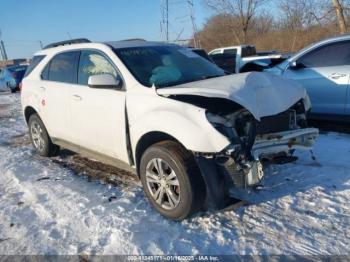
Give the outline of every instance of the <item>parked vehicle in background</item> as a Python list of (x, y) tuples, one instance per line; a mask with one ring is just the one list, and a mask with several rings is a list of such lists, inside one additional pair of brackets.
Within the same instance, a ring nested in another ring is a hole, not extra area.
[(257, 51), (256, 55), (257, 54), (259, 56), (266, 56), (279, 54), (280, 53), (275, 50), (269, 50), (271, 51), (266, 50), (264, 51)]
[(17, 91), (19, 91), (19, 85), (21, 82), (24, 76), (28, 66), (26, 65), (16, 65), (14, 66), (10, 66), (3, 68), (0, 69), (0, 88), (1, 90), (10, 89), (13, 93)]
[(222, 69), (228, 74), (235, 74), (237, 69), (236, 66), (237, 55), (236, 54), (220, 53), (218, 54), (213, 54), (209, 55), (210, 59), (218, 66)]
[(227, 47), (217, 48), (209, 52), (209, 55), (218, 54), (232, 54), (240, 56), (242, 58), (254, 56), (258, 55), (257, 54), (255, 46), (249, 45), (240, 45), (238, 46), (233, 46)]
[(307, 47), (293, 55), (288, 59), (281, 63), (265, 71), (277, 74), (286, 78), (296, 80), (305, 87), (310, 97), (313, 106), (310, 117), (314, 119), (336, 120), (345, 121), (350, 121), (350, 91), (349, 87), (350, 73), (350, 35), (344, 35), (336, 37), (330, 38), (313, 44)]
[[(217, 60), (221, 61), (220, 63), (230, 64), (234, 66), (234, 68), (231, 68), (227, 71), (234, 73), (246, 72), (251, 71), (258, 71), (256, 69), (260, 69), (261, 67), (260, 65), (256, 66), (261, 60), (264, 64), (264, 60), (268, 60), (279, 59), (281, 58), (281, 54), (274, 53), (265, 55), (259, 55), (256, 50), (255, 46), (249, 45), (241, 45), (239, 46), (234, 46), (219, 48), (213, 50), (208, 53), (209, 55), (214, 61)], [(229, 61), (233, 59), (236, 61)], [(226, 62), (223, 61), (226, 60)]]
[(207, 53), (204, 49), (196, 48), (190, 48), (190, 50), (202, 57), (211, 62), (214, 63), (214, 62)]
[(36, 53), (23, 83), (21, 97), (24, 115), (28, 125), (30, 137), (36, 151), (43, 156), (51, 156), (57, 154), (60, 146), (106, 163), (135, 172), (140, 178), (146, 195), (155, 209), (167, 218), (181, 220), (204, 208), (222, 208), (230, 203), (230, 190), (247, 189), (259, 184), (264, 175), (261, 161), (278, 158), (288, 160), (295, 149), (310, 149), (318, 134), (318, 130), (306, 127), (306, 114), (310, 108), (309, 99), (304, 89), (292, 80), (285, 80), (272, 74), (256, 72), (226, 76), (222, 69), (188, 49), (176, 45), (143, 41), (123, 41), (103, 43), (92, 43), (84, 38), (53, 44)]

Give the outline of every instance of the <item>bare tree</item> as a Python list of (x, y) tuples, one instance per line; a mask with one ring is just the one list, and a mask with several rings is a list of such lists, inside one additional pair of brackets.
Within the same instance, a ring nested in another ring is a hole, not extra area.
[(259, 9), (267, 0), (204, 0), (207, 6), (219, 14), (224, 14), (228, 17), (231, 22), (230, 27), (234, 37), (237, 44), (247, 43), (248, 39), (248, 34), (251, 28), (254, 16), (256, 16)]
[[(196, 36), (199, 40), (202, 47), (209, 51), (215, 48), (232, 45), (245, 43), (255, 45), (258, 50), (276, 50), (285, 52), (296, 51), (315, 41), (336, 35), (339, 31), (343, 33), (348, 29), (346, 24), (350, 24), (350, 0), (337, 0), (341, 6), (345, 24), (345, 31), (338, 25), (337, 9), (333, 4), (333, 0), (201, 0), (214, 11), (214, 15), (206, 21), (202, 29), (197, 32)], [(273, 13), (269, 10), (273, 8)]]
[(338, 27), (339, 25), (339, 30), (341, 34), (345, 34), (347, 31), (347, 27), (345, 17), (345, 11), (341, 1), (339, 0), (332, 0), (333, 6), (337, 17)]
[(278, 6), (280, 10), (281, 14), (279, 21), (279, 25), (282, 32), (285, 32), (288, 36), (288, 42), (285, 43), (285, 46), (290, 45), (288, 49), (293, 50), (293, 51), (301, 48), (304, 43), (313, 40), (313, 35), (310, 34), (310, 30), (311, 30), (316, 26), (323, 26), (325, 10), (326, 6), (324, 0), (278, 0)]

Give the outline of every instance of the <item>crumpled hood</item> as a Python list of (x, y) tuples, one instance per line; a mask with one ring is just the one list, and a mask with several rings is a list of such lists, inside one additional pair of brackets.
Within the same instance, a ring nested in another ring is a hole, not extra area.
[(274, 115), (285, 111), (301, 99), (305, 98), (307, 94), (304, 88), (297, 82), (274, 75), (270, 73), (262, 72), (251, 72), (239, 74), (231, 75), (215, 78), (193, 82), (166, 88), (157, 89), (157, 93), (164, 96), (175, 95), (192, 95), (208, 97), (223, 98), (229, 99), (239, 104), (251, 112), (254, 117), (258, 120), (262, 117)]

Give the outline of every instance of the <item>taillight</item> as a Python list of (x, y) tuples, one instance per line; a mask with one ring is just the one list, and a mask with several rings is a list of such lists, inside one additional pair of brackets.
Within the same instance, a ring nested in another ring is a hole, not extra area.
[(19, 83), (19, 90), (22, 91), (23, 84), (21, 83), (23, 82)]

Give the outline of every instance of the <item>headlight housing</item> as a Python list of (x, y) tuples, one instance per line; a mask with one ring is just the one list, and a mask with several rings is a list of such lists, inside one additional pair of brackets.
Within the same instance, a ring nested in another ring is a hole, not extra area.
[(206, 114), (207, 119), (210, 124), (219, 132), (231, 140), (235, 137), (237, 136), (233, 127), (232, 122), (228, 119), (219, 115), (211, 113), (212, 112), (207, 111)]
[(304, 104), (305, 112), (307, 112), (311, 109), (312, 105), (308, 94), (306, 94), (305, 98), (303, 100)]

